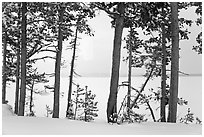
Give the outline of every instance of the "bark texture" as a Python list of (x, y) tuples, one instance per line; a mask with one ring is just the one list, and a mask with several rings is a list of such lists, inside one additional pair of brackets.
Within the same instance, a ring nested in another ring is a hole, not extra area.
[(60, 11), (59, 9), (59, 20), (58, 37), (58, 43), (56, 56), (55, 69), (55, 76), (54, 93), (54, 98), (53, 113), (52, 117), (55, 118), (59, 118), (59, 111), (60, 103), (59, 105), (60, 89), (60, 70), (61, 62), (62, 46), (63, 37), (62, 32), (62, 26), (63, 18), (64, 8), (61, 7)]
[(123, 3), (118, 3), (117, 8), (118, 13), (120, 13), (120, 15), (116, 16), (116, 22), (114, 38), (113, 52), (112, 59), (112, 68), (111, 77), (110, 88), (110, 92), (108, 100), (107, 109), (107, 118), (108, 122), (112, 122), (113, 121), (114, 113), (118, 112), (117, 111), (117, 107), (116, 109), (117, 103), (117, 96), (118, 90), (119, 72), (120, 63), (121, 49), (121, 41), (124, 24), (124, 16), (123, 16), (125, 9), (125, 4)]
[(16, 83), (15, 98), (15, 104), (14, 113), (17, 114), (18, 114), (19, 102), (19, 86), (20, 78), (19, 80), (20, 72), (20, 49), (21, 48), (17, 47), (17, 57), (16, 72)]
[(163, 53), (162, 58), (162, 75), (161, 90), (162, 90), (161, 93), (162, 97), (161, 98), (161, 102), (160, 106), (161, 106), (160, 112), (161, 122), (166, 122), (166, 102), (167, 104), (166, 95), (166, 50), (165, 37), (165, 33), (164, 20), (165, 22), (164, 17), (165, 19), (164, 14), (164, 8), (162, 8), (162, 10), (163, 22), (161, 27), (162, 31), (162, 55)]
[(176, 123), (177, 111), (178, 93), (178, 83), (179, 61), (179, 37), (178, 16), (178, 3), (176, 2), (171, 2), (171, 8), (172, 14), (171, 12), (172, 20), (172, 42), (171, 59), (172, 57), (171, 64), (171, 72), (170, 89), (169, 107), (169, 111), (168, 122)]
[(5, 38), (4, 36), (3, 51), (3, 60), (2, 75), (2, 104), (5, 104), (6, 102), (6, 58), (7, 44), (7, 39), (6, 41), (7, 35), (6, 28), (4, 28), (4, 32)]
[[(132, 41), (130, 41), (129, 46), (129, 62), (128, 66), (129, 64), (128, 75), (128, 87), (127, 102), (127, 112), (129, 119), (130, 117), (130, 107), (131, 93), (131, 76), (132, 70), (131, 72), (132, 60)], [(129, 39), (132, 39), (132, 31), (133, 31), (131, 27), (130, 29), (130, 36), (131, 38)]]
[(24, 116), (25, 105), (26, 89), (26, 58), (27, 54), (26, 49), (26, 16), (27, 8), (27, 4), (28, 3), (24, 2), (22, 4), (22, 19), (21, 32), (22, 30), (21, 39), (21, 83), (20, 96), (19, 111), (18, 115), (20, 116)]
[(71, 99), (72, 87), (73, 79), (74, 69), (74, 65), (76, 53), (76, 48), (78, 33), (78, 26), (76, 26), (75, 36), (73, 48), (73, 52), (71, 64), (70, 74), (69, 78), (70, 77), (69, 83), (68, 98), (67, 109), (66, 113), (66, 117), (68, 117), (69, 113), (69, 109), (71, 104)]

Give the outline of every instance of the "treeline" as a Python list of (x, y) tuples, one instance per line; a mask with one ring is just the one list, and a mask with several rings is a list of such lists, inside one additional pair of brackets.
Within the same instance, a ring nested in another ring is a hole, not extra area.
[[(79, 33), (84, 33), (93, 37), (92, 31), (87, 23), (87, 19), (94, 18), (97, 10), (102, 10), (106, 12), (108, 16), (112, 19), (111, 23), (115, 31), (114, 35), (110, 91), (107, 107), (107, 122), (115, 122), (114, 117), (117, 112), (117, 99), (119, 76), (119, 71), (121, 55), (121, 46), (122, 36), (124, 28), (129, 29), (129, 34), (125, 37), (126, 45), (129, 55), (126, 60), (129, 60), (129, 70), (127, 104), (127, 112), (130, 116), (131, 109), (136, 103), (150, 77), (155, 76), (161, 76), (161, 112), (160, 116), (162, 122), (176, 122), (178, 91), (179, 57), (179, 41), (188, 39), (189, 32), (185, 26), (191, 26), (194, 22), (198, 25), (202, 24), (202, 2), (171, 2), (173, 3), (165, 2), (94, 2), (90, 3), (76, 2), (47, 2), (43, 3), (39, 2), (4, 2), (2, 5), (2, 27), (3, 35), (2, 39), (3, 49), (2, 98), (2, 103), (7, 103), (6, 98), (6, 83), (11, 81), (16, 83), (15, 100), (15, 113), (20, 116), (24, 115), (26, 91), (28, 88), (33, 94), (33, 87), (36, 83), (47, 82), (46, 73), (39, 74), (36, 68), (33, 67), (37, 61), (51, 59), (55, 60), (55, 70), (53, 74), (55, 78), (54, 87), (48, 87), (54, 90), (53, 118), (59, 118), (60, 78), (60, 70), (63, 47), (64, 49), (63, 41), (70, 41), (70, 44), (66, 46), (73, 50), (70, 73), (70, 80), (68, 94), (67, 110), (66, 115), (68, 118), (71, 101), (72, 88), (73, 80), (73, 76), (76, 72), (74, 70), (74, 65), (76, 57), (76, 49)], [(138, 96), (131, 101), (131, 67), (143, 67), (144, 65), (147, 71), (147, 79), (138, 93)], [(183, 18), (179, 18), (178, 14), (182, 10), (186, 10), (191, 7), (195, 7), (195, 12), (198, 16), (198, 20), (194, 21)], [(202, 54), (202, 32), (200, 32), (196, 39), (198, 44), (192, 47), (198, 54)], [(170, 88), (168, 89), (166, 70), (167, 64), (171, 64)], [(145, 40), (140, 38), (139, 29), (149, 38)], [(166, 104), (169, 104), (168, 120), (166, 114)]]

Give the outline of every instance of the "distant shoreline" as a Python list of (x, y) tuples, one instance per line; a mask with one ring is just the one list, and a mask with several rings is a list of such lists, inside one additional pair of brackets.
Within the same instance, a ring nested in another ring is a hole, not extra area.
[[(110, 75), (96, 74), (92, 75), (92, 74), (88, 75), (82, 75), (79, 77), (110, 77)], [(186, 74), (180, 74), (179, 77), (202, 77), (202, 74), (190, 74), (184, 75)], [(140, 74), (136, 75), (132, 75), (132, 77), (144, 77), (144, 75), (143, 74)], [(119, 77), (129, 77), (126, 75), (122, 75)], [(169, 73), (168, 75), (170, 75)]]

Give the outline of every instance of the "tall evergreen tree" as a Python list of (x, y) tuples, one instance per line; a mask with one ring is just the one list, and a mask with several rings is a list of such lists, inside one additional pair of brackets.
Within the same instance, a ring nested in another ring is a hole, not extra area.
[(54, 97), (53, 112), (53, 116), (51, 117), (55, 118), (59, 118), (59, 107), (60, 103), (59, 105), (60, 88), (60, 70), (61, 62), (62, 48), (62, 44), (63, 38), (62, 29), (63, 17), (65, 8), (63, 4), (60, 4), (59, 7), (60, 7), (58, 11), (59, 13), (59, 20), (58, 24), (59, 22), (58, 29), (58, 43), (56, 56), (55, 67), (55, 75), (54, 92)]
[[(17, 114), (18, 114), (19, 102), (19, 95), (20, 79), (20, 58), (21, 60), (20, 53), (21, 55), (20, 50), (20, 33), (18, 30), (19, 34), (16, 35), (19, 36), (19, 40), (17, 40), (16, 49), (16, 57), (17, 55), (16, 64), (16, 76), (15, 74), (16, 79), (16, 83), (15, 96), (15, 102), (14, 113)], [(18, 26), (20, 26), (21, 22), (20, 21), (20, 7), (21, 3), (19, 3), (18, 8), (18, 20), (19, 18), (18, 22)]]
[[(137, 3), (137, 8), (140, 8), (139, 12), (141, 16), (136, 19), (137, 20), (132, 21), (135, 26), (136, 23), (136, 28), (142, 28), (144, 34), (149, 37), (147, 40), (139, 39), (139, 37), (134, 36), (133, 40), (137, 40), (138, 44), (133, 44), (133, 57), (132, 66), (135, 67), (140, 67), (145, 66), (148, 71), (148, 78), (153, 77), (151, 76), (156, 76), (156, 77), (160, 76), (162, 77), (161, 92), (162, 95), (161, 100), (161, 121), (165, 121), (165, 107), (168, 102), (168, 98), (167, 97), (168, 91), (166, 81), (167, 76), (166, 75), (166, 65), (168, 65), (170, 61), (171, 57), (170, 52), (170, 45), (166, 44), (171, 42), (171, 36), (170, 31), (171, 33), (170, 27), (171, 29), (170, 11), (171, 11), (170, 7), (170, 3), (164, 2), (166, 3), (160, 2), (144, 2), (142, 3)], [(179, 32), (182, 40), (183, 39), (188, 39), (188, 31), (185, 29), (183, 24), (190, 26), (192, 22), (189, 20), (180, 17), (179, 21), (180, 27)], [(179, 7), (180, 9), (185, 8), (187, 8), (188, 4), (189, 3), (179, 3)], [(140, 94), (137, 95), (133, 101), (133, 102), (130, 106), (131, 109), (135, 104)], [(148, 79), (147, 79), (143, 85), (140, 91), (144, 90), (145, 85), (148, 81)], [(152, 68), (152, 67), (156, 68), (152, 71), (154, 72), (148, 70)], [(146, 61), (150, 63), (145, 63)], [(145, 53), (145, 55), (142, 54)], [(140, 52), (143, 51), (145, 52)], [(150, 60), (152, 61), (147, 61)], [(155, 66), (154, 64), (155, 61)]]
[(72, 87), (74, 74), (76, 74), (75, 70), (74, 72), (74, 67), (76, 58), (76, 54), (78, 37), (80, 33), (84, 33), (90, 36), (93, 36), (90, 26), (87, 23), (87, 19), (89, 18), (93, 18), (95, 15), (94, 10), (92, 10), (89, 6), (91, 5), (85, 5), (79, 2), (80, 3), (74, 3), (73, 5), (73, 9), (76, 13), (76, 15), (74, 17), (75, 20), (72, 20), (77, 23), (72, 25), (75, 27), (75, 31), (73, 37), (74, 37), (72, 41), (70, 42), (71, 46), (71, 49), (73, 49), (73, 52), (71, 62), (71, 66), (69, 80), (68, 98), (67, 109), (66, 113), (66, 117), (68, 117), (69, 113), (68, 115), (70, 109), (71, 101)]
[(177, 114), (177, 110), (178, 92), (178, 85), (179, 79), (178, 75), (179, 69), (179, 35), (178, 18), (178, 3), (176, 2), (171, 2), (171, 22), (172, 28), (171, 26), (172, 36), (172, 41), (171, 60), (171, 73), (170, 86), (170, 90), (169, 107), (169, 111), (168, 122), (172, 122), (174, 123), (176, 122)]
[(26, 47), (26, 16), (27, 8), (27, 4), (28, 3), (24, 2), (22, 4), (22, 17), (21, 32), (22, 30), (21, 37), (21, 82), (20, 97), (19, 110), (19, 114), (17, 115), (21, 116), (24, 116), (25, 103), (26, 89), (26, 58), (27, 54)]
[[(132, 45), (132, 40), (130, 40), (129, 45), (129, 56), (128, 71), (128, 87), (127, 102), (127, 112), (129, 119), (130, 117), (130, 109), (131, 95), (131, 87), (132, 89), (131, 84), (131, 80), (132, 66), (132, 49), (133, 43)], [(131, 26), (130, 28), (130, 39), (133, 37), (131, 35), (133, 35), (133, 30)]]
[[(17, 49), (17, 53), (15, 54), (17, 54), (16, 69), (16, 82), (15, 97), (15, 102), (14, 113), (17, 114), (18, 114), (19, 102), (19, 88), (20, 84), (19, 86), (20, 80), (20, 48), (18, 45)], [(19, 44), (20, 46), (20, 43)]]
[(121, 49), (121, 42), (124, 25), (124, 19), (125, 7), (125, 3), (122, 2), (117, 4), (117, 9), (116, 9), (119, 14), (116, 16), (115, 17), (115, 25), (114, 42), (113, 46), (112, 63), (111, 79), (110, 86), (110, 92), (108, 100), (107, 111), (107, 120), (108, 122), (112, 122), (111, 116), (112, 118), (115, 112), (116, 114), (117, 112), (117, 94), (118, 90), (119, 74), (120, 63)]
[(160, 109), (161, 107), (160, 112), (161, 122), (166, 122), (166, 101), (167, 103), (166, 96), (166, 77), (167, 79), (166, 74), (166, 60), (167, 56), (166, 51), (166, 42), (165, 38), (166, 40), (165, 33), (166, 33), (165, 30), (165, 21), (164, 6), (165, 3), (163, 3), (162, 11), (161, 15), (162, 14), (163, 21), (161, 25), (162, 37), (162, 74), (161, 78), (162, 76), (161, 85), (161, 103), (160, 107), (161, 105)]
[(69, 79), (69, 83), (68, 98), (67, 109), (66, 113), (66, 117), (70, 116), (69, 115), (69, 109), (71, 104), (71, 100), (72, 86), (73, 81), (74, 67), (75, 57), (76, 59), (75, 55), (76, 57), (76, 48), (77, 44), (78, 30), (78, 20), (76, 23), (75, 37), (73, 43), (73, 53), (72, 57), (71, 66)]
[(6, 41), (7, 33), (6, 28), (3, 28), (4, 30), (3, 29), (4, 33), (3, 50), (3, 59), (2, 74), (2, 104), (5, 104), (6, 102), (6, 58), (7, 44), (7, 39)]
[(7, 103), (6, 98), (6, 86), (7, 82), (14, 82), (13, 75), (14, 77), (14, 72), (15, 68), (13, 64), (13, 61), (15, 57), (15, 53), (13, 51), (13, 47), (12, 49), (11, 44), (8, 38), (8, 37), (10, 34), (11, 27), (13, 30), (13, 22), (12, 18), (15, 17), (11, 14), (12, 12), (10, 11), (13, 11), (13, 4), (9, 2), (3, 2), (2, 5), (2, 40), (2, 46), (3, 56), (2, 73), (2, 103)]

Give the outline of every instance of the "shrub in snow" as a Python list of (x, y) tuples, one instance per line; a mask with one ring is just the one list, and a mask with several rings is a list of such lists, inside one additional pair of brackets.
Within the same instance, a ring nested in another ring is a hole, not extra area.
[(196, 124), (202, 124), (202, 122), (197, 116), (196, 119)]
[[(83, 120), (87, 122), (93, 121), (95, 116), (96, 117), (98, 116), (97, 111), (98, 111), (97, 106), (98, 102), (95, 102), (95, 98), (96, 96), (94, 93), (93, 95), (90, 89), (89, 92), (86, 85), (85, 90), (79, 87), (79, 85), (77, 85), (77, 90), (72, 92), (75, 98), (71, 100), (71, 106), (69, 110), (69, 114), (68, 118), (70, 119), (74, 119)], [(75, 105), (75, 109), (74, 107)]]
[(126, 122), (130, 123), (139, 122), (137, 123), (145, 122), (148, 120), (144, 118), (146, 117), (143, 116), (146, 116), (141, 114), (135, 113), (135, 112), (131, 110), (130, 113), (130, 118), (126, 112), (122, 112), (124, 113), (118, 115), (117, 122), (119, 124), (125, 123)]
[(46, 106), (46, 117), (48, 117), (53, 114), (53, 110), (47, 105)]
[(26, 113), (26, 116), (36, 117), (35, 112), (33, 111)]
[(197, 116), (195, 120), (194, 115), (195, 114), (190, 111), (190, 108), (188, 108), (188, 111), (186, 115), (182, 118), (180, 118), (180, 122), (183, 123), (187, 124), (192, 123), (196, 120), (196, 124), (202, 124), (202, 122)]
[(95, 102), (94, 100), (96, 96), (96, 95), (91, 93), (91, 90), (87, 91), (87, 87), (88, 88), (86, 85), (85, 90), (85, 101), (82, 106), (84, 109), (84, 120), (86, 121), (90, 121), (95, 119), (92, 117), (96, 117), (98, 116), (97, 111), (98, 111), (97, 106), (98, 102)]
[[(135, 103), (132, 109), (130, 109), (127, 107), (127, 95), (124, 97), (123, 102), (122, 102), (118, 113), (116, 122), (119, 124), (126, 122), (131, 123), (136, 122), (140, 123), (141, 122), (145, 122), (148, 120), (145, 117), (145, 115), (139, 114), (133, 111), (134, 108), (138, 109), (141, 107), (139, 106), (147, 103), (148, 105), (147, 109), (151, 109), (152, 110), (151, 106), (149, 105), (149, 101), (150, 99), (148, 98), (152, 96), (147, 96), (144, 94), (140, 94), (140, 97), (139, 95), (138, 100), (136, 104)], [(128, 114), (127, 110), (129, 109), (129, 114)], [(135, 96), (130, 96), (133, 97), (135, 98)], [(154, 115), (153, 113), (152, 115)]]
[(71, 100), (71, 103), (68, 111), (68, 115), (67, 118), (70, 119), (75, 119), (74, 109), (73, 104), (73, 100)]
[(36, 115), (35, 116), (35, 111), (33, 111), (34, 104), (33, 100), (32, 102), (30, 102), (31, 98), (29, 95), (28, 97), (26, 97), (25, 107), (25, 111), (26, 115), (25, 113), (26, 116), (31, 116), (35, 117)]

